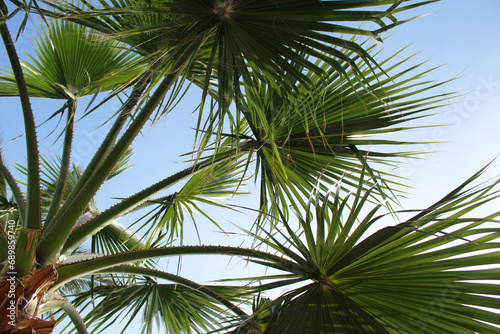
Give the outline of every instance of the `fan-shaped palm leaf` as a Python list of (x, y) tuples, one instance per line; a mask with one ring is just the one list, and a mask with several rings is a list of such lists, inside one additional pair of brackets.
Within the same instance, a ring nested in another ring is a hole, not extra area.
[[(211, 35), (207, 43), (212, 44), (212, 55), (207, 61), (219, 69), (218, 73), (226, 73), (228, 69), (220, 71), (226, 65), (237, 66), (241, 73), (247, 72), (248, 67), (271, 78), (278, 78), (276, 73), (266, 72), (270, 69), (289, 72), (307, 81), (305, 76), (294, 68), (295, 64), (303, 64), (310, 69), (321, 70), (307, 58), (313, 56), (331, 61), (322, 51), (338, 59), (350, 59), (337, 50), (335, 46), (352, 51), (359, 57), (371, 62), (372, 58), (357, 44), (336, 34), (363, 35), (378, 38), (379, 33), (400, 24), (393, 15), (411, 8), (417, 7), (435, 1), (420, 1), (404, 7), (404, 1), (361, 1), (351, 2), (309, 1), (296, 1), (282, 0), (272, 3), (264, 1), (199, 1), (191, 0), (183, 1), (171, 0), (167, 1), (119, 0), (108, 1), (100, 0), (98, 8), (88, 1), (81, 1), (85, 6), (76, 6), (70, 3), (59, 1), (46, 2), (58, 12), (66, 13), (64, 19), (70, 19), (108, 34), (112, 34), (136, 48), (136, 52), (147, 56), (159, 52), (163, 55), (192, 36), (193, 31), (210, 31)], [(351, 27), (347, 22), (374, 22), (381, 27), (377, 31), (370, 31)], [(241, 69), (234, 57), (241, 55), (248, 61)], [(299, 51), (294, 56), (292, 50)], [(369, 7), (378, 7), (376, 11)], [(222, 49), (224, 53), (216, 55)]]
[[(285, 221), (282, 235), (269, 235), (269, 240), (260, 240), (301, 266), (300, 270), (278, 262), (267, 265), (290, 273), (274, 277), (275, 281), (261, 286), (259, 291), (301, 282), (302, 286), (289, 290), (263, 309), (269, 315), (263, 318), (266, 333), (298, 332), (303, 333), (482, 333), (496, 333), (500, 324), (497, 299), (500, 294), (497, 285), (490, 281), (498, 279), (498, 255), (500, 230), (495, 219), (500, 213), (495, 213), (485, 218), (471, 218), (469, 214), (472, 210), (491, 201), (500, 195), (492, 190), (500, 181), (496, 181), (473, 187), (469, 185), (480, 176), (481, 171), (438, 202), (402, 223), (382, 229), (365, 238), (366, 231), (385, 215), (377, 215), (380, 204), (363, 216), (368, 197), (359, 191), (351, 198), (340, 199), (337, 192), (331, 202), (325, 202), (313, 212), (312, 206), (302, 215), (298, 215), (299, 227), (294, 233), (291, 223)], [(487, 265), (492, 269), (476, 267)]]
[(230, 209), (231, 208), (221, 203), (221, 201), (237, 194), (244, 194), (237, 189), (241, 186), (245, 179), (243, 175), (245, 165), (240, 161), (235, 163), (231, 162), (220, 164), (208, 169), (193, 174), (186, 183), (179, 191), (167, 196), (157, 199), (151, 200), (142, 205), (147, 207), (152, 206), (152, 209), (134, 224), (142, 223), (140, 228), (144, 234), (149, 235), (148, 243), (152, 243), (157, 244), (162, 241), (170, 243), (178, 237), (182, 243), (183, 235), (183, 230), (185, 215), (188, 214), (196, 225), (195, 214), (197, 213), (202, 215), (218, 227), (220, 228), (216, 221), (211, 218), (207, 214), (202, 206), (207, 205)]
[[(45, 1), (57, 14), (48, 11), (48, 15), (61, 15), (67, 19), (92, 28), (129, 44), (135, 52), (147, 58), (155, 70), (171, 71), (176, 59), (201, 36), (205, 36), (201, 44), (196, 42), (193, 51), (197, 54), (190, 60), (194, 70), (186, 76), (202, 86), (205, 95), (216, 80), (217, 96), (224, 114), (233, 95), (239, 93), (239, 89), (234, 90), (241, 76), (245, 82), (252, 74), (274, 86), (290, 90), (297, 82), (312, 84), (310, 78), (296, 66), (304, 67), (319, 75), (328, 74), (311, 59), (318, 58), (328, 63), (340, 73), (345, 73), (347, 68), (351, 68), (358, 80), (365, 75), (358, 70), (356, 59), (362, 59), (365, 64), (377, 65), (373, 58), (360, 46), (344, 35), (362, 35), (379, 39), (378, 34), (401, 23), (395, 18), (395, 14), (434, 1), (421, 1), (405, 6), (405, 1), (359, 1), (351, 2), (305, 0), (297, 1), (281, 0), (272, 2), (266, 1), (249, 1), (219, 0), (215, 1), (179, 0), (160, 1), (156, 0), (118, 0), (108, 1), (100, 0), (96, 7), (91, 1), (83, 1), (77, 6), (65, 1)], [(381, 26), (375, 32), (353, 27), (348, 22), (371, 22)], [(294, 80), (282, 76), (287, 72)], [(347, 49), (350, 53), (340, 52)]]
[[(433, 93), (435, 89), (446, 82), (426, 81), (425, 75), (433, 70), (423, 70), (421, 64), (409, 67), (405, 66), (412, 57), (391, 64), (396, 54), (380, 61), (380, 65), (388, 65), (386, 72), (388, 76), (381, 72), (375, 72), (362, 62), (358, 66), (371, 86), (371, 91), (361, 84), (353, 83), (356, 74), (351, 70), (346, 70), (351, 79), (337, 73), (335, 68), (321, 61), (315, 63), (330, 75), (326, 78), (304, 69), (304, 73), (314, 85), (312, 89), (296, 81), (297, 91), (283, 95), (254, 75), (250, 84), (244, 83), (244, 95), (237, 100), (244, 117), (240, 121), (239, 130), (233, 132), (232, 139), (247, 144), (247, 150), (255, 156), (260, 177), (261, 199), (261, 211), (276, 217), (278, 208), (286, 215), (290, 204), (304, 207), (308, 196), (321, 177), (320, 187), (324, 190), (342, 178), (344, 187), (354, 186), (358, 183), (365, 159), (369, 165), (367, 169), (372, 179), (384, 176), (373, 194), (384, 195), (388, 191), (382, 165), (397, 166), (399, 158), (417, 157), (418, 152), (402, 151), (401, 147), (419, 143), (402, 140), (389, 140), (387, 135), (418, 129), (411, 121), (430, 116), (436, 108), (448, 103), (453, 94)], [(394, 191), (403, 188), (394, 177), (390, 184)], [(377, 50), (372, 47), (367, 50), (374, 55)]]
[[(219, 286), (202, 286), (192, 287), (176, 283), (161, 283), (148, 276), (135, 278), (134, 283), (121, 284), (116, 281), (112, 284), (100, 286), (88, 291), (75, 294), (74, 304), (85, 308), (94, 305), (84, 320), (93, 324), (93, 332), (101, 331), (119, 320), (128, 319), (124, 326), (124, 331), (138, 315), (142, 314), (142, 327), (143, 333), (151, 333), (155, 325), (160, 326), (169, 332), (176, 333), (205, 333), (217, 327), (218, 321), (225, 311), (213, 297), (222, 294), (229, 296), (235, 293), (235, 288)], [(158, 276), (163, 272), (156, 272)], [(169, 275), (175, 279), (176, 275)], [(183, 282), (188, 280), (182, 279)]]
[[(34, 97), (74, 100), (81, 96), (93, 94), (99, 91), (106, 91), (125, 84), (131, 80), (141, 72), (141, 67), (136, 58), (124, 50), (124, 46), (118, 42), (107, 39), (86, 28), (70, 22), (62, 21), (51, 21), (44, 30), (40, 32), (36, 41), (36, 57), (28, 56), (31, 62), (22, 62), (23, 69), (30, 95)], [(18, 94), (15, 78), (10, 74), (6, 73), (0, 77), (0, 96), (17, 96)]]

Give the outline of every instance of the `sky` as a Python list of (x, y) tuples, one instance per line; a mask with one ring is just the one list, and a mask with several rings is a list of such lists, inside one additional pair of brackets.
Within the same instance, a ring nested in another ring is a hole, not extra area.
[[(416, 140), (436, 141), (445, 143), (418, 147), (423, 151), (434, 151), (435, 153), (425, 155), (423, 160), (407, 163), (406, 168), (400, 169), (399, 174), (408, 178), (408, 184), (414, 188), (402, 203), (405, 208), (423, 208), (433, 203), (491, 161), (500, 153), (500, 133), (498, 129), (500, 118), (500, 46), (498, 42), (500, 38), (500, 27), (497, 23), (500, 15), (500, 3), (496, 1), (476, 1), (472, 7), (470, 1), (444, 1), (419, 9), (422, 13), (427, 12), (431, 14), (397, 28), (387, 42), (389, 48), (397, 48), (409, 43), (412, 52), (420, 52), (419, 59), (429, 59), (428, 63), (433, 67), (443, 65), (437, 72), (440, 79), (458, 76), (458, 78), (445, 86), (445, 93), (462, 92), (462, 96), (452, 101), (452, 105), (443, 109), (433, 118), (437, 124), (448, 124), (448, 126), (414, 133)], [(499, 175), (499, 161), (490, 166), (483, 180)], [(485, 208), (485, 212), (493, 212), (495, 207)]]
[[(413, 188), (401, 201), (405, 209), (425, 208), (445, 195), (500, 154), (500, 42), (500, 2), (496, 0), (481, 0), (473, 2), (465, 0), (444, 0), (412, 11), (411, 15), (430, 14), (393, 29), (387, 36), (383, 46), (383, 54), (391, 54), (407, 46), (401, 57), (416, 53), (415, 62), (427, 61), (427, 67), (440, 67), (428, 79), (438, 79), (458, 78), (442, 87), (444, 93), (463, 92), (462, 96), (452, 101), (453, 105), (439, 109), (438, 114), (425, 121), (431, 124), (448, 124), (444, 127), (421, 130), (408, 134), (408, 138), (417, 141), (444, 142), (415, 147), (420, 152), (435, 151), (416, 161), (407, 161), (395, 173), (408, 179), (405, 183)], [(112, 197), (122, 197), (133, 194), (143, 186), (151, 184), (161, 177), (181, 169), (177, 156), (172, 154), (170, 148), (174, 145), (178, 154), (191, 150), (194, 132), (186, 136), (184, 129), (195, 125), (196, 116), (190, 114), (197, 104), (197, 95), (187, 96), (182, 105), (153, 128), (145, 130), (133, 145), (136, 151), (133, 161), (134, 167), (124, 175), (127, 181), (111, 182), (102, 188), (98, 196), (98, 205), (104, 209), (113, 203)], [(22, 162), (24, 155), (22, 133), (20, 108), (14, 98), (1, 102), (0, 133), (4, 140), (4, 152), (11, 167), (16, 162)], [(86, 119), (76, 126), (80, 129), (75, 140), (74, 160), (78, 163), (85, 163), (102, 138), (106, 127), (98, 128), (104, 118)], [(206, 282), (218, 276), (209, 274), (210, 269), (217, 274), (236, 268), (242, 272), (241, 276), (249, 275), (246, 268), (236, 261), (223, 260), (219, 262), (205, 261), (185, 262), (183, 268), (185, 275), (197, 277), (199, 281)], [(54, 104), (43, 101), (34, 101), (37, 121), (43, 120), (54, 111)], [(244, 215), (231, 215), (214, 211), (213, 218), (228, 228), (232, 226), (232, 220), (252, 220)], [(20, 50), (30, 50), (35, 29), (30, 26), (15, 46)], [(53, 145), (53, 139), (45, 141), (41, 135), (41, 150), (56, 153), (60, 150), (60, 144)], [(493, 163), (483, 179), (500, 175), (500, 161)], [(210, 239), (201, 241), (208, 243), (226, 243), (227, 237), (219, 233), (212, 233)], [(244, 203), (257, 205), (256, 197), (249, 196), (244, 199)], [(202, 230), (215, 231), (214, 227), (199, 221)], [(0, 65), (5, 64), (6, 58), (3, 50), (0, 54)], [(495, 207), (484, 208), (485, 213), (496, 211)], [(40, 129), (40, 134), (49, 132), (49, 127)], [(137, 332), (137, 328), (131, 328), (127, 333)], [(112, 104), (106, 107), (115, 110), (117, 106)], [(191, 228), (187, 239), (194, 234)], [(159, 143), (153, 149), (151, 142)]]

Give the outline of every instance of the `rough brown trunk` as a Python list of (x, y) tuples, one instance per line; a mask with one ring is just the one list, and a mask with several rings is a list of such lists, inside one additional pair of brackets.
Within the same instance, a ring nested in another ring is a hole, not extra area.
[[(35, 317), (40, 303), (43, 299), (48, 288), (54, 283), (57, 278), (57, 274), (53, 266), (49, 265), (43, 269), (36, 271), (33, 275), (22, 278), (17, 278), (13, 276), (2, 277), (0, 283), (0, 334), (8, 333), (23, 334), (30, 334), (34, 333), (39, 334), (47, 334), (52, 333), (56, 320), (43, 320)], [(34, 306), (34, 315), (29, 314), (27, 310), (28, 305)], [(38, 303), (35, 305), (31, 304)]]

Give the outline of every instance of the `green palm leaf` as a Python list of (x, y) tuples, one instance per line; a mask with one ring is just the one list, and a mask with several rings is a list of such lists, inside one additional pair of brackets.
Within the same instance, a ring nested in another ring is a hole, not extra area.
[[(162, 243), (171, 243), (178, 238), (182, 245), (184, 224), (187, 215), (197, 227), (195, 214), (199, 214), (219, 228), (221, 227), (205, 212), (205, 205), (228, 209), (233, 209), (223, 204), (222, 201), (236, 195), (241, 195), (245, 193), (238, 190), (245, 180), (244, 173), (245, 164), (241, 161), (229, 161), (198, 172), (194, 173), (180, 190), (170, 195), (148, 201), (140, 207), (152, 207), (135, 225), (141, 224), (139, 228), (143, 234), (149, 235), (147, 243), (158, 245)], [(210, 156), (207, 161), (211, 160)]]
[[(86, 28), (70, 22), (60, 21), (51, 21), (48, 25), (38, 36), (35, 49), (36, 57), (28, 56), (31, 62), (22, 62), (24, 73), (31, 97), (38, 97), (75, 100), (81, 96), (94, 94), (99, 91), (105, 91), (126, 84), (136, 77), (141, 71), (141, 67), (134, 56), (124, 51), (124, 45), (105, 38)], [(17, 96), (18, 94), (15, 78), (11, 74), (4, 72), (4, 75), (0, 76), (0, 96)]]
[[(227, 73), (227, 69), (221, 71), (224, 65), (235, 65), (242, 74), (250, 67), (255, 71), (271, 78), (278, 78), (276, 73), (266, 72), (268, 68), (274, 70), (278, 68), (296, 75), (300, 78), (307, 80), (306, 76), (294, 69), (294, 64), (303, 64), (310, 69), (320, 70), (308, 57), (328, 58), (322, 51), (338, 59), (350, 59), (334, 48), (337, 46), (344, 49), (353, 51), (355, 55), (372, 63), (372, 59), (360, 46), (341, 36), (334, 38), (334, 34), (362, 35), (378, 38), (378, 34), (400, 23), (392, 15), (433, 1), (420, 1), (408, 6), (403, 6), (404, 1), (352, 1), (348, 2), (312, 1), (298, 1), (282, 0), (272, 3), (264, 1), (198, 1), (192, 0), (180, 1), (172, 0), (166, 1), (118, 0), (108, 1), (100, 0), (96, 8), (91, 2), (81, 1), (85, 5), (80, 8), (70, 3), (59, 1), (47, 3), (56, 10), (66, 14), (66, 18), (108, 34), (112, 34), (134, 47), (137, 52), (144, 55), (165, 54), (191, 36), (193, 31), (211, 31), (212, 37), (206, 42), (212, 45), (208, 62), (221, 73)], [(374, 22), (381, 27), (377, 31), (370, 31), (351, 27), (347, 22)], [(241, 54), (247, 63), (241, 68), (234, 57)], [(290, 50), (295, 50), (300, 52), (292, 56)], [(219, 49), (225, 49), (223, 54), (217, 54)], [(226, 59), (234, 63), (226, 63)]]
[[(372, 89), (366, 89), (364, 85), (355, 82), (355, 71), (346, 69), (348, 77), (339, 74), (330, 64), (318, 60), (316, 64), (329, 74), (326, 78), (303, 68), (303, 72), (314, 84), (314, 88), (295, 82), (297, 90), (288, 94), (282, 94), (255, 76), (249, 84), (244, 83), (244, 96), (237, 101), (243, 114), (238, 131), (234, 130), (233, 137), (253, 148), (251, 152), (256, 159), (261, 191), (261, 211), (277, 217), (280, 209), (286, 216), (289, 204), (305, 207), (307, 197), (318, 183), (324, 193), (329, 186), (341, 179), (344, 189), (358, 184), (365, 160), (368, 165), (367, 169), (372, 180), (364, 185), (365, 189), (382, 180), (373, 193), (389, 198), (391, 191), (402, 190), (397, 178), (390, 183), (392, 190), (386, 188), (384, 166), (396, 167), (401, 158), (417, 157), (418, 152), (404, 151), (403, 147), (421, 143), (402, 140), (384, 139), (392, 134), (405, 132), (420, 128), (410, 122), (431, 115), (435, 109), (447, 103), (454, 94), (444, 94), (434, 90), (447, 82), (435, 82), (424, 79), (431, 70), (422, 69), (423, 64), (407, 66), (412, 56), (388, 66), (397, 55), (393, 55), (378, 62), (389, 67), (385, 72), (375, 71), (361, 61), (358, 66)], [(367, 51), (376, 55), (377, 50), (373, 47)]]
[[(397, 21), (395, 14), (435, 1), (421, 1), (405, 6), (405, 1), (328, 1), (306, 0), (297, 1), (283, 0), (270, 2), (266, 0), (254, 1), (142, 0), (99, 0), (96, 5), (89, 1), (81, 1), (76, 5), (63, 1), (45, 1), (55, 12), (43, 12), (48, 15), (60, 16), (96, 30), (127, 44), (150, 64), (153, 72), (167, 73), (178, 70), (172, 67), (177, 57), (201, 36), (207, 36), (196, 50), (186, 74), (188, 78), (202, 87), (205, 99), (213, 87), (217, 87), (217, 99), (220, 104), (221, 115), (227, 114), (231, 99), (241, 91), (238, 85), (241, 78), (249, 84), (253, 75), (279, 89), (289, 91), (296, 86), (296, 80), (304, 85), (314, 84), (301, 67), (319, 75), (328, 75), (313, 59), (322, 59), (338, 72), (344, 74), (350, 69), (356, 81), (363, 81), (366, 74), (359, 70), (358, 58), (366, 65), (376, 67), (377, 63), (365, 49), (352, 40), (350, 36), (366, 36), (380, 40), (379, 34), (405, 21)], [(374, 31), (352, 27), (351, 22), (373, 22), (380, 27)]]
[[(128, 327), (136, 316), (142, 315), (142, 333), (151, 333), (155, 326), (162, 326), (167, 332), (178, 333), (205, 333), (217, 327), (218, 320), (225, 310), (216, 301), (210, 298), (201, 291), (180, 284), (160, 283), (150, 277), (137, 278), (135, 283), (126, 285), (116, 284), (97, 287), (90, 291), (79, 293), (74, 300), (74, 304), (84, 308), (94, 305), (84, 320), (92, 325), (92, 333), (101, 331), (118, 321), (126, 320), (123, 331)], [(215, 292), (229, 292), (229, 290), (222, 287), (213, 287)]]
[[(471, 211), (498, 198), (499, 194), (493, 190), (500, 182), (499, 180), (473, 187), (469, 185), (481, 175), (482, 170), (434, 205), (402, 223), (382, 229), (369, 236), (365, 236), (368, 229), (385, 216), (377, 213), (380, 205), (366, 212), (367, 196), (359, 192), (341, 200), (337, 192), (331, 202), (325, 202), (314, 211), (312, 207), (298, 217), (299, 227), (294, 231), (290, 222), (283, 222), (284, 232), (270, 235), (268, 239), (259, 237), (261, 241), (297, 263), (303, 269), (299, 270), (287, 264), (258, 262), (291, 274), (273, 277), (274, 281), (256, 289), (261, 291), (302, 281), (301, 287), (291, 289), (270, 304), (266, 304), (262, 311), (269, 315), (260, 320), (265, 329), (264, 333), (279, 333), (294, 330), (303, 333), (478, 333), (496, 333), (500, 324), (497, 299), (500, 294), (497, 284), (491, 283), (498, 278), (498, 255), (500, 230), (495, 219), (500, 211), (485, 218), (470, 217)], [(483, 265), (491, 266), (487, 269), (478, 267)]]

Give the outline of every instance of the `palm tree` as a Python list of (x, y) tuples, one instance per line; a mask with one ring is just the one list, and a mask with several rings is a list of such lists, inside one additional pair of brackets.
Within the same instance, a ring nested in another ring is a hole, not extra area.
[[(495, 220), (496, 214), (476, 220), (465, 214), (495, 197), (489, 195), (496, 183), (468, 189), (479, 173), (434, 205), (402, 223), (382, 229), (365, 238), (367, 229), (379, 220), (380, 203), (363, 218), (361, 209), (368, 203), (389, 202), (399, 185), (384, 175), (383, 165), (397, 164), (397, 158), (411, 156), (412, 152), (385, 151), (383, 147), (399, 147), (407, 142), (374, 139), (373, 135), (400, 132), (410, 128), (402, 123), (428, 115), (450, 97), (432, 90), (444, 83), (421, 80), (427, 72), (407, 65), (408, 58), (390, 66), (391, 59), (376, 61), (376, 49), (343, 34), (378, 38), (380, 33), (400, 23), (393, 15), (434, 1), (297, 1), (205, 1), (105, 0), (94, 2), (43, 1), (49, 9), (17, 0), (12, 14), (1, 0), (0, 30), (12, 69), (1, 76), (1, 96), (20, 96), (24, 119), (27, 145), (26, 188), (22, 188), (1, 159), (0, 168), (2, 275), (0, 294), (7, 297), (0, 305), (0, 327), (2, 331), (51, 333), (56, 322), (42, 315), (61, 308), (79, 333), (86, 333), (88, 324), (97, 332), (113, 324), (124, 313), (131, 319), (142, 313), (145, 333), (151, 331), (155, 318), (170, 332), (288, 333), (403, 332), (497, 331), (500, 320), (496, 314), (476, 307), (493, 307), (498, 286), (487, 282), (495, 277), (496, 270), (464, 270), (472, 264), (497, 264), (496, 253), (468, 254), (497, 247), (498, 228), (480, 227)], [(197, 151), (189, 167), (167, 177), (102, 211), (93, 202), (101, 184), (118, 175), (127, 163), (132, 142), (149, 121), (156, 121), (172, 109), (190, 81), (201, 88)], [(254, 247), (176, 245), (175, 239), (182, 236), (184, 218), (196, 211), (205, 214), (199, 203), (221, 207), (216, 198), (239, 193), (241, 183), (252, 174), (259, 180), (261, 193), (257, 229), (246, 233), (255, 239)], [(158, 270), (156, 258), (197, 254), (239, 256), (280, 273), (266, 277), (249, 277), (261, 285), (202, 285), (179, 275)], [(78, 98), (90, 95), (92, 100), (106, 90), (108, 95), (95, 107), (86, 109), (85, 117), (102, 111), (101, 105), (113, 98), (124, 98), (122, 106), (108, 117), (114, 121), (106, 137), (84, 170), (70, 162)], [(62, 157), (40, 157), (30, 96), (63, 100), (62, 106), (53, 116), (66, 117), (62, 133)], [(20, 61), (7, 28), (7, 22), (19, 12), (42, 16), (48, 23), (38, 37), (36, 56)], [(138, 210), (148, 210), (134, 232), (120, 223), (118, 219)], [(273, 301), (259, 296), (266, 290), (301, 283)], [(353, 27), (345, 22), (373, 21), (381, 26), (376, 32)], [(297, 212), (297, 227), (288, 210)], [(181, 181), (183, 186), (177, 191), (170, 190)], [(431, 308), (439, 298), (439, 309)], [(253, 300), (253, 312), (246, 307)]]

